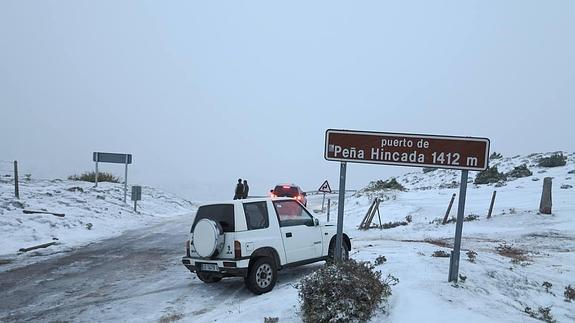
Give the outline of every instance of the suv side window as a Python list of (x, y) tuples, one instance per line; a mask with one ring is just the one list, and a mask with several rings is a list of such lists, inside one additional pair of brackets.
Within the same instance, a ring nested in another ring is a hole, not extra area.
[(304, 225), (309, 226), (314, 226), (313, 218), (298, 202), (291, 200), (285, 200), (283, 201), (274, 201), (273, 203), (277, 213), (279, 221), (281, 227), (290, 226)]
[(269, 222), (266, 201), (262, 202), (244, 203), (243, 206), (248, 230), (254, 230), (261, 229), (269, 227)]
[(197, 222), (205, 218), (210, 219), (220, 224), (224, 232), (235, 232), (234, 211), (234, 204), (216, 204), (214, 205), (209, 205), (201, 206), (198, 210), (195, 219), (194, 224), (192, 227), (192, 232)]

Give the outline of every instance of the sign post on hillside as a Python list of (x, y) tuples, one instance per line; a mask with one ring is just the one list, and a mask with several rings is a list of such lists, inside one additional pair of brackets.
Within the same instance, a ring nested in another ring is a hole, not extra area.
[(341, 255), (346, 167), (348, 162), (417, 167), (427, 167), (456, 169), (462, 171), (457, 219), (454, 248), (451, 255), (448, 281), (458, 281), (459, 260), (464, 212), (468, 175), (469, 170), (479, 171), (487, 169), (490, 141), (486, 138), (446, 136), (393, 133), (327, 129), (325, 136), (325, 142), (324, 159), (331, 161), (341, 161), (336, 248), (336, 261), (341, 261)]
[(323, 213), (324, 209), (325, 199), (326, 193), (331, 193), (332, 191), (329, 184), (327, 180), (325, 180), (318, 190), (318, 192), (322, 192), (323, 193), (322, 206), (321, 210)]
[(127, 184), (128, 168), (128, 164), (132, 164), (132, 155), (130, 154), (111, 153), (97, 152), (93, 152), (93, 160), (95, 163), (95, 188), (98, 184), (98, 162), (114, 163), (118, 163), (125, 164), (124, 190), (124, 198), (123, 200), (126, 204), (127, 194)]

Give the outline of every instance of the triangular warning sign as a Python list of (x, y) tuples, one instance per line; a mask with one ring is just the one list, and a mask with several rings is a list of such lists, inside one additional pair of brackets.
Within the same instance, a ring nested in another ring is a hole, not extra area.
[(318, 190), (320, 192), (329, 193), (333, 192), (332, 191), (329, 184), (327, 180), (325, 180), (323, 184), (322, 184)]

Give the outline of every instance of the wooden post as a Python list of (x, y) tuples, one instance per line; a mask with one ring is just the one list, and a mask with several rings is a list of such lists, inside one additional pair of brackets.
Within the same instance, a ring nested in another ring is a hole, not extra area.
[(372, 221), (369, 219), (374, 207), (377, 200), (377, 196), (371, 204), (359, 227), (361, 229), (368, 229), (369, 227), (369, 223)]
[(19, 194), (18, 171), (17, 161), (14, 161), (14, 170), (15, 192), (15, 196), (18, 200), (20, 198)]
[(539, 209), (540, 213), (545, 214), (551, 214), (552, 212), (552, 178), (550, 177), (546, 177), (544, 178), (542, 194)]
[(378, 198), (377, 202), (376, 209), (378, 215), (379, 223), (379, 227), (382, 228), (382, 224), (381, 219), (379, 208), (380, 201)]
[(494, 204), (494, 203), (496, 196), (496, 191), (494, 191), (492, 197), (488, 213), (487, 218), (488, 219), (492, 218), (491, 217)]
[(456, 195), (455, 192), (452, 196), (452, 197), (447, 210), (442, 223), (444, 226), (447, 223), (448, 217), (454, 201)]

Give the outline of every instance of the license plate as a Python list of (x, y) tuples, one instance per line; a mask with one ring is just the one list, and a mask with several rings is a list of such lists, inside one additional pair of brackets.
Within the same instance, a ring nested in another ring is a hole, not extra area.
[(201, 270), (204, 271), (213, 271), (218, 272), (219, 270), (219, 268), (217, 264), (201, 264)]

